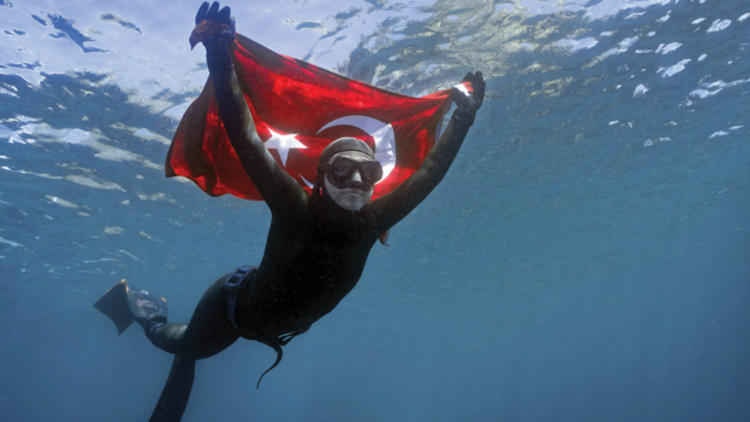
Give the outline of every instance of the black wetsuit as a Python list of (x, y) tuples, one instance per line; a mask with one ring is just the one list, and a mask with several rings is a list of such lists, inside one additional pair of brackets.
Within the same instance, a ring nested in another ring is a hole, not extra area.
[(189, 324), (161, 323), (146, 327), (147, 335), (155, 345), (177, 356), (170, 376), (152, 420), (170, 420), (157, 417), (161, 406), (166, 409), (178, 400), (175, 396), (185, 395), (183, 383), (192, 383), (193, 360), (210, 356), (224, 349), (241, 336), (261, 341), (278, 349), (292, 336), (305, 331), (317, 320), (332, 310), (357, 283), (363, 271), (370, 250), (379, 237), (416, 207), (442, 179), (456, 155), (470, 125), (454, 116), (420, 168), (408, 179), (387, 195), (372, 201), (356, 212), (341, 209), (327, 194), (309, 196), (298, 183), (279, 166), (258, 136), (243, 97), (229, 54), (212, 54), (209, 50), (208, 63), (219, 105), (219, 111), (232, 144), (248, 174), (270, 208), (272, 219), (263, 258), (256, 270), (251, 272), (236, 293), (237, 300), (234, 315), (228, 315), (226, 285), (233, 273), (227, 274), (215, 282), (203, 296)]

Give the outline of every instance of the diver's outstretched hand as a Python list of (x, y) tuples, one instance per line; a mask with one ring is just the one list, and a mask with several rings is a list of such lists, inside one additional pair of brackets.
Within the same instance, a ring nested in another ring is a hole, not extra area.
[(200, 42), (204, 44), (209, 54), (220, 52), (228, 51), (235, 37), (235, 22), (231, 15), (231, 9), (227, 6), (219, 9), (220, 6), (218, 2), (214, 2), (209, 8), (209, 2), (204, 2), (199, 9), (195, 17), (196, 26), (192, 32), (190, 38), (191, 49)]
[(453, 98), (456, 104), (457, 108), (453, 116), (460, 121), (472, 125), (477, 111), (481, 106), (483, 102), (485, 93), (485, 81), (481, 71), (467, 73), (462, 82), (469, 81), (472, 85), (472, 93), (464, 90), (455, 89), (455, 94)]

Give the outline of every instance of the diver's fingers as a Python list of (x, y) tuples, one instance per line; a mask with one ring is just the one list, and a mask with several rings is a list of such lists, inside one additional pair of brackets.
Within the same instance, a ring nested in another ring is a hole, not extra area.
[(475, 81), (472, 82), (475, 88), (474, 91), (474, 98), (477, 103), (477, 107), (480, 107), (483, 101), (485, 94), (486, 83), (481, 71), (477, 71), (475, 74)]
[(220, 10), (218, 14), (218, 20), (219, 22), (228, 23), (230, 22), (230, 17), (231, 11), (229, 6), (226, 6)]
[(481, 71), (474, 72), (470, 72), (466, 79), (467, 81), (471, 82), (474, 89), (475, 96), (483, 96), (485, 85), (485, 81), (483, 75)]
[(203, 2), (198, 11), (195, 18), (195, 24), (198, 25), (201, 21), (205, 19), (205, 16), (207, 11), (209, 7), (209, 3), (207, 2)]
[(220, 6), (218, 2), (214, 2), (209, 6), (209, 2), (204, 2), (200, 7), (196, 15), (196, 26), (203, 20), (211, 20), (227, 24), (231, 26), (233, 23), (231, 17), (231, 10), (229, 6), (219, 9)]
[(215, 1), (208, 10), (206, 18), (213, 19), (215, 18), (219, 9), (219, 2)]
[(481, 71), (477, 71), (474, 76), (474, 82), (475, 84), (484, 88), (485, 82), (483, 75)]
[(472, 114), (481, 107), (485, 94), (485, 82), (481, 71), (475, 71), (471, 72), (468, 72), (461, 82), (471, 82), (472, 89), (471, 93), (464, 90), (456, 89), (453, 95), (453, 100), (455, 101), (458, 108), (463, 109)]

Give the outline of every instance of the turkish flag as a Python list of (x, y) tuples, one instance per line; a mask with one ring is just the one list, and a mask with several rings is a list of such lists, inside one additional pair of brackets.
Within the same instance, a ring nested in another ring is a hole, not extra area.
[[(258, 134), (282, 167), (310, 192), (316, 176), (319, 155), (330, 142), (342, 136), (358, 137), (368, 143), (383, 166), (384, 176), (375, 188), (373, 199), (391, 191), (418, 169), (433, 145), (440, 124), (451, 103), (451, 89), (418, 98), (396, 94), (349, 79), (302, 61), (278, 54), (249, 39), (237, 34), (233, 51), (233, 60), (240, 85), (255, 123)], [(189, 178), (208, 194), (215, 196), (229, 194), (246, 199), (263, 200), (244, 169), (227, 136), (220, 118), (212, 83), (209, 78), (200, 96), (190, 105), (179, 124), (166, 159), (166, 175), (170, 177), (178, 175)], [(462, 88), (471, 87), (467, 82)]]

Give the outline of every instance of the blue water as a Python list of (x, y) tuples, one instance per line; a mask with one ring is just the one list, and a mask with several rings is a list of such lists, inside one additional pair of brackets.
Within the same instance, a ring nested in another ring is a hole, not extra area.
[[(750, 183), (750, 6), (742, 0), (668, 1), (525, 1), (441, 1), (412, 9), (394, 2), (326, 3), (281, 2), (278, 22), (268, 18), (267, 32), (245, 22), (265, 17), (251, 5), (233, 5), (240, 31), (275, 48), (378, 86), (416, 95), (453, 85), (467, 70), (482, 69), (488, 78), (488, 97), (451, 171), (434, 193), (392, 231), (390, 249), (376, 245), (359, 285), (336, 309), (286, 348), (284, 362), (255, 390), (256, 377), (274, 360), (273, 350), (254, 342), (240, 341), (222, 354), (199, 363), (185, 421), (750, 421)], [(166, 379), (171, 356), (154, 348), (135, 327), (118, 337), (112, 324), (90, 305), (121, 277), (169, 298), (170, 319), (186, 321), (207, 285), (231, 268), (260, 261), (270, 216), (264, 204), (227, 197), (210, 198), (193, 185), (162, 177), (164, 156), (184, 104), (196, 95), (206, 75), (200, 52), (189, 52), (185, 44), (197, 3), (177, 6), (168, 19), (149, 2), (59, 6), (41, 0), (36, 7), (0, 0), (0, 395), (0, 415), (6, 421), (146, 421)], [(179, 36), (179, 48), (164, 50), (172, 31)]]

